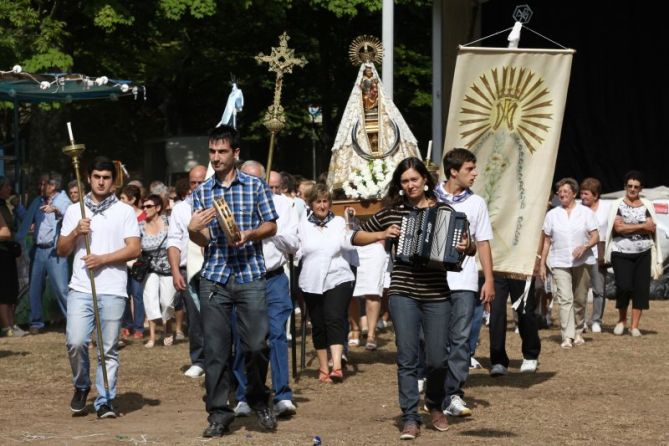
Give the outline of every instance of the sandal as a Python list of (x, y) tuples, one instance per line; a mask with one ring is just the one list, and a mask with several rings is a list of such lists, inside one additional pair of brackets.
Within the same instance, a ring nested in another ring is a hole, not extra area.
[(369, 351), (373, 351), (377, 349), (377, 344), (375, 340), (376, 339), (369, 339), (369, 337), (366, 343), (365, 348), (365, 349)]
[(164, 346), (169, 346), (173, 345), (174, 341), (174, 337), (175, 336), (171, 335), (164, 338), (163, 341)]
[(332, 378), (331, 380), (330, 376), (327, 371), (322, 371), (324, 370), (319, 369), (319, 376), (318, 378), (320, 383), (332, 383)]
[(342, 369), (333, 369), (329, 376), (329, 377), (332, 382), (338, 382), (338, 383), (342, 382), (344, 377)]
[(359, 346), (360, 344), (360, 330), (351, 330), (350, 336), (348, 340), (348, 345), (351, 346)]
[(154, 340), (150, 340), (146, 342), (144, 346), (147, 348), (153, 348), (155, 346), (155, 342)]

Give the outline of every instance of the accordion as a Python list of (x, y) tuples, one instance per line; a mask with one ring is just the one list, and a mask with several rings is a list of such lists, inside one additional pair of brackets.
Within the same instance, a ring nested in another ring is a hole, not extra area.
[(395, 258), (400, 262), (424, 267), (428, 269), (448, 271), (461, 271), (465, 254), (457, 251), (456, 247), (464, 234), (469, 235), (469, 226), (465, 213), (457, 212), (451, 208), (442, 206), (415, 210), (402, 218), (400, 234), (398, 238)]
[(228, 242), (228, 244), (233, 244), (237, 242), (242, 238), (238, 227), (234, 219), (234, 217), (227, 203), (223, 197), (213, 201), (214, 206), (216, 210), (216, 215), (219, 225), (224, 232)]

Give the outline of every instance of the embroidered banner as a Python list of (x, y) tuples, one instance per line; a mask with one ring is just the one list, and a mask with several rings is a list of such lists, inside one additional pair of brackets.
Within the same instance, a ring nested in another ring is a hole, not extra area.
[(517, 275), (528, 275), (532, 274), (553, 177), (568, 87), (573, 50), (550, 50), (460, 47), (456, 65), (443, 153), (455, 147), (465, 147), (476, 154), (479, 175), (473, 188), (487, 203), (494, 234), (492, 245), (494, 271)]

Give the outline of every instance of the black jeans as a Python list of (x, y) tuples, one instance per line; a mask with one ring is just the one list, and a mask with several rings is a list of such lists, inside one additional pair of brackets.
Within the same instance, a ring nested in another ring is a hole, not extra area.
[(231, 365), (232, 340), (230, 320), (234, 305), (236, 311), (238, 331), (248, 384), (246, 394), (246, 400), (251, 407), (256, 410), (267, 408), (270, 393), (265, 383), (268, 366), (268, 348), (267, 344), (268, 330), (267, 308), (265, 292), (266, 282), (264, 278), (250, 283), (238, 284), (232, 275), (225, 285), (202, 278), (200, 284), (200, 293), (205, 355), (205, 369), (206, 409), (209, 414), (208, 421), (229, 425), (234, 418), (234, 413), (227, 403), (230, 395), (232, 374)]
[(347, 327), (348, 325), (347, 314), (349, 303), (352, 297), (354, 282), (346, 282), (336, 286), (333, 289), (325, 291), (322, 295), (303, 292), (304, 297), (312, 324), (312, 336), (314, 348), (321, 350), (326, 348), (331, 345), (347, 345)]
[[(508, 368), (509, 360), (505, 348), (507, 319), (506, 314), (506, 304), (509, 293), (513, 304), (523, 295), (525, 280), (510, 279), (494, 274), (495, 298), (492, 302), (489, 328), (490, 340), (490, 360), (492, 365), (500, 364)], [(540, 339), (538, 333), (538, 321), (535, 315), (536, 299), (533, 280), (529, 290), (526, 302), (518, 308), (518, 325), (522, 343), (522, 351), (524, 359), (537, 360), (541, 349)]]

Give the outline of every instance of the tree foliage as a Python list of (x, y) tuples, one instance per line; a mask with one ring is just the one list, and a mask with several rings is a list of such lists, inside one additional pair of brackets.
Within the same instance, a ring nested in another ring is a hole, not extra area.
[[(204, 134), (221, 117), (233, 77), (244, 92), (246, 107), (237, 119), (244, 141), (243, 156), (265, 161), (269, 133), (261, 125), (263, 114), (272, 101), (274, 76), (252, 58), (278, 44), (278, 36), (285, 30), (292, 37), (289, 43), (298, 56), (303, 55), (310, 61), (304, 68), (297, 68), (285, 78), (282, 104), (288, 116), (287, 128), (279, 135), (275, 164), (278, 168), (309, 174), (313, 131), (306, 111), (309, 104), (320, 104), (323, 110), (323, 124), (316, 131), (320, 170), (327, 169), (331, 144), (357, 72), (348, 60), (348, 45), (359, 34), (381, 35), (381, 0), (194, 0), (145, 0), (137, 3), (114, 0), (88, 0), (82, 3), (51, 0), (0, 0), (0, 58), (6, 67), (18, 62), (31, 72), (60, 70), (132, 80), (148, 87), (148, 101), (121, 101), (114, 103), (69, 104), (57, 111), (44, 112), (24, 126), (23, 131), (29, 136), (27, 154), (33, 167), (42, 168), (52, 150), (58, 150), (63, 140), (43, 132), (58, 132), (65, 119), (72, 120), (91, 154), (106, 153), (124, 161), (134, 171), (145, 169), (146, 176), (160, 176), (160, 162), (152, 162), (153, 172), (145, 161), (157, 161), (158, 151), (150, 142), (171, 136)], [(421, 143), (425, 145), (430, 133), (431, 79), (430, 45), (431, 1), (396, 1), (395, 100)], [(58, 123), (54, 128), (43, 125), (46, 121)]]

